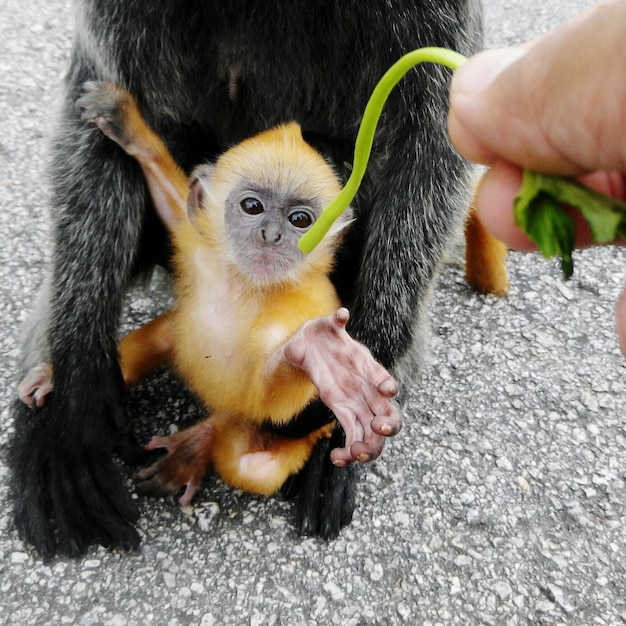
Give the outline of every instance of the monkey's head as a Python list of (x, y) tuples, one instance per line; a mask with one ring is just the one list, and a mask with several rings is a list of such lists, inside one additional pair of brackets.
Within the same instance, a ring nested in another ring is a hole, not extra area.
[(341, 187), (333, 170), (323, 157), (304, 141), (298, 124), (290, 123), (262, 133), (237, 145), (222, 155), (214, 166), (203, 166), (196, 171), (192, 180), (189, 207), (190, 219), (211, 244), (221, 246), (227, 263), (239, 273), (259, 286), (302, 280), (307, 271), (328, 272), (332, 266), (334, 254), (340, 235), (350, 220), (349, 210), (309, 256), (301, 252), (297, 245), (300, 238), (319, 217), (326, 206), (340, 191)]

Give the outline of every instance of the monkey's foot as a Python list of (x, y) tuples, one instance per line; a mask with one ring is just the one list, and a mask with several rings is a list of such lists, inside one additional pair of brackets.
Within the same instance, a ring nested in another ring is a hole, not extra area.
[(138, 472), (136, 476), (137, 492), (158, 497), (173, 494), (178, 496), (178, 501), (181, 506), (186, 506), (201, 489), (203, 480), (211, 464), (214, 428), (210, 418), (189, 428), (166, 437), (154, 437), (145, 447), (146, 451), (166, 450), (167, 454), (150, 466)]
[(342, 308), (332, 315), (308, 321), (289, 341), (284, 348), (284, 356), (293, 365), (302, 369), (317, 388), (321, 399), (334, 413), (343, 428), (346, 438), (345, 447), (332, 450), (331, 459), (339, 467), (356, 460), (366, 462), (380, 455), (384, 444), (384, 437), (396, 434), (400, 429), (402, 424), (398, 405), (394, 398), (398, 391), (398, 385), (384, 367), (375, 360), (367, 348), (350, 337), (345, 328), (349, 318), (349, 310)]
[(305, 437), (293, 439), (280, 436), (229, 417), (216, 415), (215, 420), (216, 433), (213, 460), (216, 471), (227, 484), (246, 491), (269, 496), (277, 492), (289, 477), (301, 470), (310, 456), (316, 442), (321, 438), (329, 438), (334, 427), (334, 422), (324, 426)]
[(46, 362), (42, 362), (30, 369), (22, 380), (18, 385), (18, 398), (30, 408), (41, 408), (45, 403), (46, 396), (54, 390), (52, 365)]

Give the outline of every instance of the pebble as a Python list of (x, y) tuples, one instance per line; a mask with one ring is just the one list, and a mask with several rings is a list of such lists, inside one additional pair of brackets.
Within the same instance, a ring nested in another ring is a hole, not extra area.
[(345, 597), (345, 593), (335, 582), (329, 581), (325, 583), (324, 582), (323, 587), (324, 591), (328, 594), (333, 602), (339, 602)]
[(507, 599), (512, 593), (512, 589), (509, 583), (502, 581), (496, 583), (493, 587), (493, 591), (497, 594), (500, 599), (503, 600)]

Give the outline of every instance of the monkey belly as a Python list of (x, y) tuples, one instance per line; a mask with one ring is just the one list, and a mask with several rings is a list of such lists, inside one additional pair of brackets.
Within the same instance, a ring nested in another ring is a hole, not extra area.
[(317, 390), (305, 374), (295, 369), (279, 382), (267, 385), (253, 367), (247, 367), (247, 363), (242, 363), (235, 357), (228, 363), (218, 359), (210, 364), (211, 356), (198, 354), (196, 358), (186, 353), (183, 362), (176, 360), (177, 369), (192, 390), (208, 408), (234, 415), (239, 415), (251, 422), (260, 424), (268, 421), (278, 424), (286, 423), (317, 397)]
[[(180, 319), (185, 313), (180, 313), (178, 323), (185, 328), (185, 333), (177, 333), (174, 351), (174, 366), (181, 377), (206, 406), (219, 412), (231, 415), (238, 415), (254, 423), (269, 421), (279, 424), (287, 422), (317, 396), (317, 391), (304, 372), (293, 367), (283, 368), (276, 376), (266, 377), (266, 366), (273, 350), (277, 349), (290, 335), (286, 329), (278, 330), (276, 325), (262, 333), (236, 333), (235, 329), (228, 329), (220, 325), (216, 329), (205, 325), (191, 333), (187, 323)], [(241, 321), (240, 327), (246, 325), (246, 321)]]

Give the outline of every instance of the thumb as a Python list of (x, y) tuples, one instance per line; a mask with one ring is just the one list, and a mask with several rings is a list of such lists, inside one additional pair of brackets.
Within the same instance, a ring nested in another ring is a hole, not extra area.
[(524, 48), (509, 48), (483, 52), (471, 58), (453, 74), (450, 89), (450, 105), (448, 119), (448, 131), (455, 148), (470, 161), (490, 165), (500, 158), (498, 151), (491, 148), (491, 135), (495, 133), (494, 122), (485, 93), (503, 71), (524, 55)]
[(553, 174), (573, 176), (596, 170), (625, 170), (626, 166), (626, 148), (616, 138), (626, 134), (626, 118), (623, 104), (626, 100), (626, 80), (623, 69), (626, 58), (626, 2), (601, 2), (556, 30), (516, 50), (495, 50), (472, 57), (456, 74), (451, 85), (449, 126), (451, 138), (459, 151), (468, 158), (490, 165), (497, 160), (504, 160), (522, 167)]

